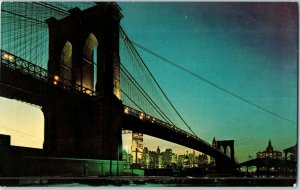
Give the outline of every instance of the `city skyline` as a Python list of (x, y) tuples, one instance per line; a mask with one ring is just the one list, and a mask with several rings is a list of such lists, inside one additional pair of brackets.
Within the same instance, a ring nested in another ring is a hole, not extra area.
[[(132, 40), (189, 69), (221, 86), (234, 92), (251, 101), (271, 111), (297, 123), (297, 19), (295, 15), (296, 8), (293, 4), (263, 4), (228, 3), (224, 4), (214, 3), (123, 3), (118, 3), (122, 9), (123, 18), (121, 25)], [(199, 137), (210, 143), (214, 137), (221, 140), (235, 140), (235, 149), (239, 161), (245, 161), (252, 154), (264, 148), (268, 139), (272, 139), (274, 147), (278, 150), (294, 145), (297, 140), (297, 128), (296, 124), (281, 119), (256, 108), (226, 94), (186, 74), (171, 67), (141, 51), (137, 48), (147, 65), (175, 106)], [(1, 133), (14, 133), (18, 135), (11, 139), (20, 143), (35, 144), (43, 138), (42, 127), (36, 127), (40, 124), (30, 123), (27, 115), (33, 116), (31, 120), (42, 123), (42, 112), (28, 108), (24, 108), (20, 105), (16, 106), (0, 97), (0, 127)], [(150, 144), (161, 144), (160, 147), (169, 146), (167, 142), (145, 136), (144, 141)], [(283, 9), (282, 15), (274, 14)], [(123, 139), (125, 147), (128, 140)], [(180, 152), (180, 146), (172, 144), (177, 147)]]

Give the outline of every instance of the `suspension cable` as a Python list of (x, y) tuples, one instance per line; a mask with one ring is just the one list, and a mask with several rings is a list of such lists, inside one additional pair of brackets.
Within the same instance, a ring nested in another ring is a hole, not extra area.
[(131, 41), (128, 39), (126, 40), (128, 40), (134, 45), (139, 48), (150, 54), (167, 63), (178, 69), (183, 71), (208, 84), (232, 96), (250, 105), (259, 109), (276, 117), (282, 119), (291, 123), (296, 124), (296, 122), (280, 115), (263, 107), (244, 98), (222, 87), (210, 81), (191, 71), (175, 63), (156, 53), (150, 50), (135, 42)]

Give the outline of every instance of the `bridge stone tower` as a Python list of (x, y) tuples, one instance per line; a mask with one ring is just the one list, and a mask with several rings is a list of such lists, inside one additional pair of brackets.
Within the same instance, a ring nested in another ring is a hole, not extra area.
[(234, 149), (234, 140), (217, 140), (214, 138), (212, 142), (212, 146), (216, 149), (222, 152), (230, 157), (230, 159), (234, 160), (235, 159), (234, 156), (235, 152)]
[(215, 160), (216, 164), (216, 168), (218, 172), (223, 173), (230, 173), (235, 172), (235, 169), (236, 167), (234, 163), (235, 163), (235, 159), (234, 154), (235, 156), (234, 145), (234, 140), (216, 140), (214, 136), (212, 143), (212, 146), (216, 149), (220, 151), (229, 157), (229, 159), (233, 161), (231, 164), (224, 163), (220, 158), (216, 158)]
[[(120, 70), (119, 47), (119, 23), (122, 17), (120, 9), (115, 3), (101, 2), (95, 6), (83, 11), (77, 8), (69, 10), (70, 15), (60, 20), (53, 18), (47, 20), (49, 31), (49, 53), (48, 70), (54, 84), (63, 87), (68, 84), (77, 91), (82, 91), (76, 95), (71, 93), (67, 96), (59, 93), (51, 94), (43, 107), (43, 111), (45, 118), (45, 125), (44, 150), (50, 156), (59, 156), (100, 159), (110, 159), (117, 160), (121, 153), (120, 148), (122, 144), (121, 135), (121, 116), (123, 111), (123, 107), (120, 100)], [(96, 92), (96, 96), (89, 96), (94, 92)]]

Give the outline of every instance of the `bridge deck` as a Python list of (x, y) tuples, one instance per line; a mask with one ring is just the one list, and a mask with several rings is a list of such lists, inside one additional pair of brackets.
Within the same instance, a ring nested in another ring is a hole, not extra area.
[[(80, 94), (91, 98), (97, 94), (94, 91), (73, 83), (62, 78), (58, 78), (57, 76), (49, 76), (47, 70), (44, 69), (15, 56), (5, 51), (1, 51), (1, 66), (0, 95), (4, 97), (12, 98), (24, 101), (38, 105), (43, 105), (43, 101), (45, 101), (44, 96), (49, 95), (49, 89), (52, 91), (58, 91), (55, 93)], [(224, 163), (235, 164), (228, 156), (213, 148), (211, 145), (197, 137), (177, 127), (134, 109), (125, 106), (123, 117), (123, 123), (122, 128), (156, 137), (178, 144), (197, 150), (211, 156), (212, 157), (221, 159)], [(35, 97), (39, 95), (39, 99)]]

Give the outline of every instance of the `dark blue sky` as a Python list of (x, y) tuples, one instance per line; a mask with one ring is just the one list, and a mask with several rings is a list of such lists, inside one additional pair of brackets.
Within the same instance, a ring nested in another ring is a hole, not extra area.
[[(198, 74), (208, 80), (228, 90), (237, 94), (254, 103), (293, 121), (297, 122), (297, 34), (297, 3), (291, 3), (191, 3), (120, 3), (124, 17), (121, 24), (128, 36), (134, 41), (156, 52), (174, 62)], [(265, 149), (267, 143), (270, 138), (276, 151), (296, 144), (297, 128), (296, 124), (288, 122), (249, 105), (189, 75), (170, 66), (148, 54), (140, 51), (144, 60), (164, 90), (176, 107), (198, 135), (209, 142), (215, 137), (220, 140), (235, 139), (236, 153), (239, 160), (246, 160), (249, 154), (253, 156), (256, 152)]]
[[(298, 32), (297, 28), (298, 18), (298, 10), (297, 3), (175, 3), (127, 3), (119, 2), (124, 17), (120, 23), (130, 39), (159, 54), (212, 82), (258, 105), (292, 121), (297, 121), (297, 80)], [(171, 66), (144, 52), (139, 51), (142, 57), (163, 89), (175, 106), (199, 137), (209, 142), (215, 137), (219, 140), (235, 139), (235, 151), (238, 161), (245, 161), (250, 154), (253, 158), (256, 152), (265, 149), (270, 138), (275, 150), (282, 150), (295, 144), (297, 137), (297, 128), (296, 124), (286, 121), (252, 106), (217, 89), (198, 79)], [(15, 101), (0, 98), (0, 132), (6, 134), (12, 134), (12, 143), (27, 146), (42, 147), (43, 139), (43, 116), (40, 108), (33, 108)], [(153, 151), (159, 145), (162, 151), (166, 148), (171, 148), (177, 152), (185, 153), (186, 148), (166, 143), (153, 138), (145, 137), (144, 143)], [(130, 147), (130, 141), (127, 134), (127, 139), (124, 138), (124, 146)], [(27, 131), (33, 131), (28, 136)], [(188, 131), (185, 127), (179, 126), (183, 129)]]

